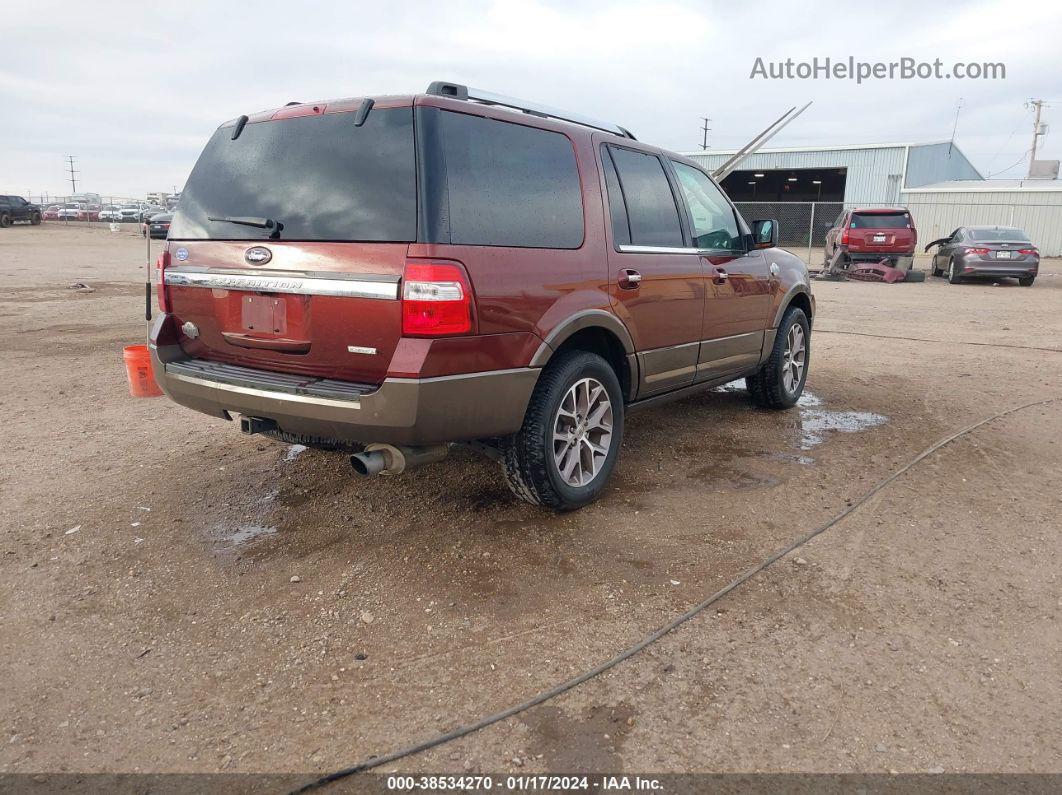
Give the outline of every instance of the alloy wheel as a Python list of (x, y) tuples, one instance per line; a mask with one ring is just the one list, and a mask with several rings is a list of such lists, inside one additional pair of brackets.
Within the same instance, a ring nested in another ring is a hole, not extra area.
[(782, 372), (783, 384), (788, 394), (794, 394), (801, 382), (806, 362), (806, 355), (807, 349), (805, 332), (801, 324), (795, 323), (791, 326), (787, 335), (785, 348), (783, 353)]
[(613, 409), (607, 390), (597, 379), (587, 377), (579, 380), (569, 388), (561, 402), (554, 421), (553, 446), (555, 464), (562, 479), (568, 486), (577, 487), (588, 485), (597, 476), (608, 456), (612, 440), (613, 420)]

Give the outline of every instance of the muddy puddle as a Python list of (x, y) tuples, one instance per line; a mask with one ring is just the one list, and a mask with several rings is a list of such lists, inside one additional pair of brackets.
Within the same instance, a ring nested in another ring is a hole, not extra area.
[[(888, 416), (873, 412), (831, 408), (822, 398), (810, 391), (805, 391), (796, 405), (799, 416), (799, 432), (797, 443), (800, 453), (778, 451), (755, 456), (805, 465), (814, 464), (815, 458), (804, 453), (822, 444), (835, 432), (852, 433), (868, 430), (888, 422)], [(729, 478), (734, 488), (746, 488), (772, 484), (766, 478), (761, 484), (756, 477), (746, 477), (739, 470), (735, 478), (733, 469), (719, 466), (706, 468), (697, 474), (705, 478), (711, 469), (724, 486)], [(716, 392), (745, 392), (745, 387), (743, 379), (714, 388)]]
[(212, 534), (215, 539), (221, 544), (233, 547), (247, 545), (277, 532), (277, 528), (272, 526), (252, 524), (246, 524), (233, 527), (216, 528)]
[(798, 401), (797, 406), (800, 413), (800, 450), (809, 450), (823, 443), (829, 434), (835, 432), (854, 433), (880, 426), (888, 421), (888, 417), (873, 412), (830, 409), (816, 394), (806, 391)]

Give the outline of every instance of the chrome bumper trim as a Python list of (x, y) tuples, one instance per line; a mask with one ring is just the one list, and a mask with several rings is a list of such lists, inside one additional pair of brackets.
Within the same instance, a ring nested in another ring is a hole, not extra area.
[(164, 271), (164, 282), (167, 286), (190, 287), (272, 293), (280, 293), (394, 300), (398, 298), (398, 281), (380, 276), (359, 277), (353, 278), (340, 274), (325, 276), (278, 272), (270, 273), (250, 273), (245, 271), (199, 270), (169, 268)]

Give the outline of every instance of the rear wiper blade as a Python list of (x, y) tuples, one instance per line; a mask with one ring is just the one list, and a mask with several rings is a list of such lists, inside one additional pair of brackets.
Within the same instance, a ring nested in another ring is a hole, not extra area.
[(209, 221), (224, 222), (265, 229), (282, 228), (280, 224), (269, 218), (251, 217), (208, 217)]

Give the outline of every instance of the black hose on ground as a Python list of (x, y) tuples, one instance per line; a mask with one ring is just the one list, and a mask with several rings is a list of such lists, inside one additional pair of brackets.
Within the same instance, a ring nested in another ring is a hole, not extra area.
[(483, 718), (478, 721), (380, 756), (374, 756), (351, 766), (323, 776), (293, 791), (290, 795), (297, 795), (317, 789), (336, 781), (430, 749), (471, 734), (550, 700), (607, 671), (636, 654), (686, 622), (787, 555), (834, 526), (868, 501), (884, 488), (936, 451), (964, 435), (992, 421), (1025, 409), (1057, 402), (1061, 397), (1030, 402), (999, 412), (950, 434), (927, 448), (905, 465), (874, 486), (833, 517), (752, 567), (728, 584), (671, 621), (610, 659), (523, 702)]
[(940, 340), (902, 336), (878, 334), (854, 331), (829, 329), (824, 329), (816, 327), (813, 333), (820, 334), (836, 334), (920, 342), (927, 342), (943, 344), (954, 344), (1036, 351), (1062, 353), (1062, 349), (1056, 348), (1001, 343), (997, 343), (963, 340)]

